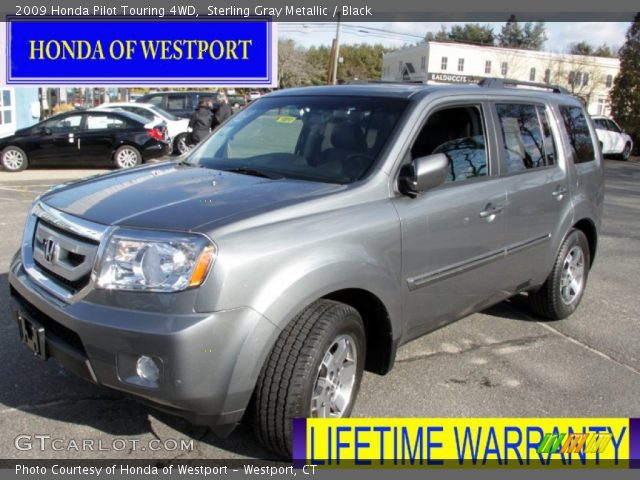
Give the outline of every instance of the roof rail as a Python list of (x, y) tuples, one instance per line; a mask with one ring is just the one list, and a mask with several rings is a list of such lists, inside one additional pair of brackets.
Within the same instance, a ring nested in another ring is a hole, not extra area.
[(427, 85), (423, 82), (418, 80), (395, 80), (390, 81), (382, 80), (352, 80), (348, 82), (349, 85), (370, 84), (414, 84), (412, 85), (418, 84), (422, 84)]
[(513, 79), (507, 79), (492, 77), (488, 78), (483, 78), (478, 84), (479, 86), (487, 88), (504, 88), (510, 86), (524, 86), (545, 89), (553, 91), (553, 93), (566, 94), (570, 93), (568, 90), (558, 85), (553, 85), (551, 84), (517, 80)]

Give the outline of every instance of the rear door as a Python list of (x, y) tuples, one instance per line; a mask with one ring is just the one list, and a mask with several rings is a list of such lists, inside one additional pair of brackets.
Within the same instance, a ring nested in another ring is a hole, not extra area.
[(193, 96), (187, 92), (185, 93), (181, 93), (167, 94), (166, 99), (166, 106), (164, 109), (172, 113), (177, 116), (184, 118), (189, 118), (197, 106), (193, 104)]
[(91, 112), (86, 114), (87, 118), (83, 129), (78, 136), (78, 140), (80, 153), (80, 162), (88, 164), (104, 165), (110, 163), (112, 159), (112, 155), (118, 142), (118, 138), (128, 127), (127, 122), (120, 116), (106, 112)]
[(552, 239), (572, 217), (572, 206), (569, 191), (569, 180), (565, 163), (558, 161), (557, 146), (560, 138), (557, 125), (552, 125), (552, 111), (545, 104), (522, 102), (495, 102), (494, 107), (501, 161), (501, 174), (507, 193), (507, 221), (505, 239), (508, 267), (503, 274), (509, 290), (517, 291), (542, 282), (549, 272), (549, 266), (555, 256), (552, 247)]
[(437, 153), (444, 153), (449, 161), (447, 179), (443, 185), (413, 198), (399, 195), (393, 199), (401, 220), (403, 277), (406, 286), (405, 313), (408, 323), (407, 337), (413, 337), (470, 313), (500, 296), (502, 263), (504, 244), (506, 194), (502, 180), (497, 175), (497, 163), (493, 161), (495, 150), (494, 136), (490, 134), (491, 119), (487, 115), (487, 104), (477, 101), (452, 104), (446, 102), (430, 112), (413, 142), (409, 154), (413, 159)]

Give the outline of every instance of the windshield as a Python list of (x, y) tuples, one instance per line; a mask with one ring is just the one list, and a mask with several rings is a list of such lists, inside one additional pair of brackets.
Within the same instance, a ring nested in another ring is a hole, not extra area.
[(285, 97), (263, 98), (234, 116), (202, 145), (193, 152), (186, 161), (190, 164), (223, 170), (228, 170), (271, 177), (282, 177), (333, 183), (349, 183), (362, 178), (371, 170), (407, 104), (406, 100), (385, 98), (333, 97)]
[(170, 121), (174, 121), (179, 120), (179, 117), (178, 117), (171, 113), (154, 105), (153, 106), (149, 106), (148, 108), (157, 115), (162, 117)]

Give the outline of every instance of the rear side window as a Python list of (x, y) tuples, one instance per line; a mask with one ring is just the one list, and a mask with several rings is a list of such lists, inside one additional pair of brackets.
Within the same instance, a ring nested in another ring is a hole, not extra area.
[[(508, 174), (521, 172), (547, 166), (554, 164), (554, 149), (553, 140), (544, 109), (539, 106), (523, 104), (497, 104), (496, 108), (501, 128), (504, 148), (504, 156), (503, 173)], [(538, 117), (540, 113), (543, 118)]]
[(569, 106), (561, 106), (560, 110), (569, 138), (572, 151), (574, 163), (583, 163), (595, 160), (595, 154), (593, 142), (583, 110), (579, 107)]
[(169, 95), (167, 98), (167, 108), (170, 110), (189, 110), (192, 108), (191, 101), (191, 97), (188, 95), (184, 95), (180, 94), (178, 95)]

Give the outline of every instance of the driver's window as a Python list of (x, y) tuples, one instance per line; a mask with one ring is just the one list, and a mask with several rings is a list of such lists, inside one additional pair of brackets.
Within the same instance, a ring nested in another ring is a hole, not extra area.
[(60, 118), (56, 119), (52, 119), (46, 122), (43, 127), (48, 129), (54, 133), (61, 133), (74, 132), (79, 130), (82, 122), (82, 115), (73, 115)]
[(486, 136), (481, 105), (469, 105), (467, 106), (457, 106), (439, 110), (430, 115), (411, 148), (412, 159), (439, 153), (444, 154), (448, 160), (448, 165), (446, 181), (453, 182), (488, 176), (488, 158), (486, 144)]
[(227, 154), (228, 158), (240, 159), (263, 155), (278, 153), (295, 154), (303, 123), (302, 119), (298, 112), (286, 111), (279, 109), (272, 109), (235, 133), (233, 137), (229, 140)]

